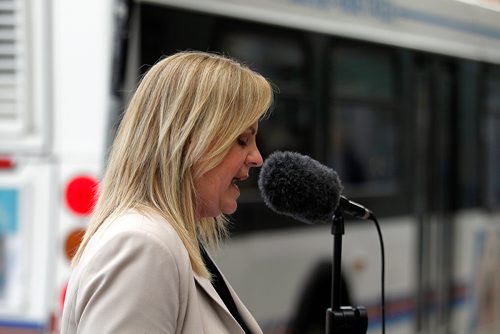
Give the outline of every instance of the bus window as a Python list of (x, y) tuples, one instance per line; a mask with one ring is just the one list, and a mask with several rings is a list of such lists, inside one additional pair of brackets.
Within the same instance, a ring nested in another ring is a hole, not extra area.
[(140, 5), (140, 57), (140, 65), (147, 64), (139, 69), (143, 72), (147, 71), (151, 65), (157, 62), (160, 57), (172, 54), (180, 50), (211, 50), (210, 44), (213, 34), (213, 27), (217, 18), (206, 14), (144, 3)]
[(485, 146), (486, 152), (486, 181), (485, 179), (486, 203), (487, 207), (492, 208), (496, 208), (500, 207), (500, 176), (499, 172), (500, 168), (500, 83), (500, 67), (491, 67), (486, 76), (485, 83), (486, 87), (485, 96), (485, 109), (484, 132), (486, 144)]
[(330, 120), (328, 130), (329, 151), (327, 156), (329, 164), (338, 171), (347, 192), (352, 196), (377, 196), (391, 194), (395, 192), (399, 184), (398, 167), (398, 135), (397, 126), (394, 77), (395, 73), (391, 53), (381, 50), (371, 50), (367, 52), (362, 48), (355, 48), (341, 46), (333, 49), (330, 55), (331, 64), (329, 98)]
[(225, 34), (221, 39), (220, 43), (221, 50), (238, 59), (242, 60), (253, 69), (271, 79), (279, 88), (280, 92), (291, 94), (303, 94), (305, 83), (304, 77), (305, 67), (305, 57), (304, 52), (299, 43), (295, 40), (290, 39), (277, 35), (276, 37), (242, 31)]
[(457, 163), (456, 165), (458, 178), (457, 183), (458, 191), (454, 192), (456, 197), (455, 199), (457, 208), (470, 208), (479, 206), (480, 184), (480, 175), (479, 170), (483, 164), (479, 164), (481, 152), (477, 149), (482, 146), (480, 143), (480, 131), (479, 126), (480, 116), (478, 112), (479, 95), (478, 95), (480, 82), (480, 64), (472, 60), (462, 60), (460, 65), (457, 96), (458, 104), (457, 109), (459, 116), (457, 122), (457, 144), (456, 153)]
[[(268, 118), (259, 125), (258, 146), (264, 158), (275, 150), (291, 150), (310, 155), (313, 151), (314, 147), (315, 120), (311, 96), (308, 72), (306, 49), (298, 38), (294, 38), (282, 33), (273, 34), (268, 31), (264, 33), (259, 33), (247, 29), (235, 31), (234, 27), (230, 29), (220, 29), (231, 33), (221, 33), (218, 44), (220, 49), (223, 53), (241, 60), (253, 69), (261, 73), (277, 87), (273, 109)], [(245, 183), (244, 187), (257, 188), (257, 173), (254, 173), (250, 181)]]

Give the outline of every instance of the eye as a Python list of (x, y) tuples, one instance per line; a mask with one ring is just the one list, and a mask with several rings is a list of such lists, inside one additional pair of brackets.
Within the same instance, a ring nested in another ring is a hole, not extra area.
[(248, 136), (241, 136), (237, 138), (237, 141), (238, 145), (242, 146), (243, 147), (247, 146), (248, 142)]

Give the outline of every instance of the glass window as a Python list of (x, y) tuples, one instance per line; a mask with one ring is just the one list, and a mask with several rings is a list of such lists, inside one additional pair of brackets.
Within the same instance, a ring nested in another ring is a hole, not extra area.
[(461, 63), (459, 75), (457, 96), (458, 102), (458, 127), (457, 156), (458, 184), (459, 190), (456, 194), (459, 207), (476, 207), (479, 203), (479, 190), (481, 185), (479, 169), (481, 170), (483, 164), (477, 163), (481, 160), (479, 147), (481, 147), (480, 143), (479, 126), (480, 116), (478, 112), (478, 86), (480, 82), (480, 66), (478, 62), (470, 60), (466, 60)]
[(296, 40), (287, 38), (280, 35), (268, 35), (245, 31), (239, 31), (226, 34), (221, 38), (220, 47), (222, 51), (244, 62), (253, 69), (271, 79), (279, 88), (280, 92), (296, 94), (301, 94), (305, 88), (305, 58), (304, 51), (300, 44)]
[(486, 148), (487, 174), (485, 182), (486, 196), (487, 205), (491, 208), (496, 208), (500, 207), (500, 119), (500, 67), (494, 67), (486, 74), (486, 113), (484, 121)]
[(337, 171), (349, 195), (354, 196), (362, 196), (387, 195), (394, 192), (398, 184), (398, 136), (396, 115), (395, 111), (393, 69), (390, 53), (371, 50), (338, 47), (332, 50), (331, 56), (332, 66), (330, 75), (332, 84), (329, 97), (330, 113), (330, 123), (328, 129), (328, 138), (331, 148), (328, 153), (328, 162)]
[(497, 66), (492, 68), (487, 75), (486, 80), (486, 104), (487, 112), (490, 113), (500, 114), (500, 67)]
[[(306, 64), (306, 54), (305, 49), (297, 36), (290, 37), (285, 33), (273, 33), (273, 31), (255, 32), (248, 29), (238, 29), (234, 27), (224, 27), (224, 31), (230, 30), (230, 33), (222, 33), (218, 42), (221, 52), (240, 60), (270, 80), (276, 87), (276, 91), (273, 109), (268, 118), (259, 124), (258, 146), (264, 158), (276, 150), (289, 150), (311, 155), (314, 149), (315, 134), (315, 120), (308, 76), (308, 68)], [(257, 174), (254, 170), (249, 181), (244, 183), (243, 187), (257, 188)]]
[(380, 52), (373, 50), (366, 52), (357, 48), (349, 48), (336, 48), (332, 54), (332, 60), (334, 65), (332, 74), (333, 82), (332, 88), (335, 95), (347, 98), (364, 99), (362, 100), (370, 99), (376, 101), (390, 101), (393, 97), (394, 88), (393, 77), (393, 67), (390, 55), (386, 52)]
[(390, 118), (392, 112), (375, 108), (359, 103), (336, 103), (331, 110), (334, 115), (330, 129), (330, 139), (333, 149), (329, 158), (329, 162), (338, 172), (344, 184), (354, 191), (363, 191), (363, 195), (369, 195), (370, 190), (377, 188), (377, 192), (386, 191), (393, 192), (397, 183), (397, 138), (396, 123)]
[(314, 145), (313, 124), (314, 121), (310, 103), (294, 98), (281, 97), (275, 100), (275, 104), (273, 110), (268, 119), (260, 123), (259, 128), (258, 142), (262, 155), (266, 156), (276, 150), (289, 150), (310, 154)]

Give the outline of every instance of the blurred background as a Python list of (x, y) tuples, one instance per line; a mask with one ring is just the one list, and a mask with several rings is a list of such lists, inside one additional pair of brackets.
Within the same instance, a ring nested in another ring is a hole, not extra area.
[[(386, 254), (386, 333), (499, 333), (500, 325), (500, 1), (406, 0), (55, 0), (0, 0), (0, 333), (57, 333), (72, 257), (88, 221), (111, 142), (129, 97), (141, 76), (160, 58), (180, 50), (213, 51), (237, 58), (267, 77), (276, 87), (275, 105), (269, 118), (260, 124), (258, 144), (264, 157), (275, 150), (291, 150), (306, 154), (337, 170), (344, 184), (344, 195), (373, 209), (381, 224)], [(329, 307), (333, 240), (328, 225), (305, 225), (275, 214), (263, 204), (256, 183), (257, 171), (242, 191), (230, 238), (216, 254), (218, 264), (267, 334), (324, 333), (325, 309)], [(373, 223), (346, 219), (342, 258), (342, 304), (367, 307), (370, 333), (381, 332), (379, 241)]]

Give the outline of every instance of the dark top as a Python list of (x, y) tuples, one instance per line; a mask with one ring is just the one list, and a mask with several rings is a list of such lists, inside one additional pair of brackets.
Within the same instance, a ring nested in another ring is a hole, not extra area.
[(246, 334), (251, 334), (251, 332), (242, 318), (239, 312), (228, 288), (221, 274), (215, 265), (206, 252), (203, 246), (201, 246), (201, 253), (204, 262), (212, 276), (212, 284), (215, 289), (219, 295), (234, 318), (235, 318)]

